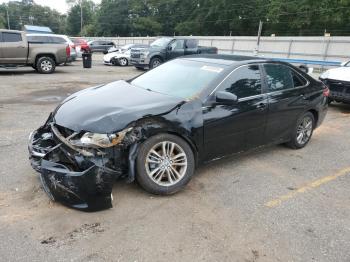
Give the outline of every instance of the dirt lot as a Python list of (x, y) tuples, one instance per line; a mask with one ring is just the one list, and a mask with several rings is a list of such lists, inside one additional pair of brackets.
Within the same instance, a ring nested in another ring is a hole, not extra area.
[(41, 125), (60, 100), (73, 92), (87, 87), (120, 79), (126, 79), (141, 73), (133, 68), (108, 67), (101, 64), (100, 57), (96, 57), (92, 69), (83, 69), (79, 61), (70, 66), (59, 67), (54, 75), (40, 75), (28, 68), (14, 71), (0, 70), (0, 244), (1, 261), (244, 261), (350, 261), (350, 106), (339, 104), (332, 105), (323, 126), (316, 131), (310, 145), (303, 150), (294, 151), (281, 146), (277, 146), (232, 158), (225, 159), (200, 168), (185, 190), (171, 197), (158, 197), (147, 194), (135, 184), (116, 183), (113, 190), (114, 208), (103, 212), (87, 213), (76, 211), (51, 202), (42, 190), (37, 175), (31, 168), (27, 158), (27, 139), (30, 132)]

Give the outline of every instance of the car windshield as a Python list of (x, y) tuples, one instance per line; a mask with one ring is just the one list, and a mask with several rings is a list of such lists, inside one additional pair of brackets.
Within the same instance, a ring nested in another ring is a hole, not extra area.
[(166, 47), (168, 44), (172, 39), (173, 38), (160, 38), (151, 43), (151, 47)]
[(184, 59), (177, 59), (166, 63), (138, 77), (131, 82), (132, 85), (143, 88), (148, 90), (183, 98), (188, 99), (198, 94), (210, 85), (210, 83), (218, 77), (226, 67), (225, 65), (221, 65), (196, 61)]

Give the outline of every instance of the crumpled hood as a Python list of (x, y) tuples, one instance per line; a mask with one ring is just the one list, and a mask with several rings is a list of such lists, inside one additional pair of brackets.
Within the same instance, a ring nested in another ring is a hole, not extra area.
[(323, 79), (329, 79), (342, 81), (346, 81), (350, 82), (350, 67), (341, 67), (337, 68), (331, 69), (322, 74), (320, 78)]
[(77, 132), (82, 131), (86, 131), (98, 133), (111, 133), (122, 130), (130, 123), (146, 116), (150, 116), (159, 115), (170, 111), (183, 101), (181, 98), (174, 97), (158, 93), (133, 86), (124, 81), (111, 82), (112, 83), (83, 90), (71, 95), (67, 98), (59, 105), (54, 113), (54, 121), (59, 125), (68, 128)]

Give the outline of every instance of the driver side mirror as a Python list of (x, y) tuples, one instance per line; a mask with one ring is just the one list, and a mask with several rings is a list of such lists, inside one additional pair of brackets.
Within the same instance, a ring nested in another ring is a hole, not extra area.
[(229, 92), (224, 91), (220, 91), (216, 93), (216, 102), (219, 103), (229, 105), (233, 105), (237, 103), (238, 101), (238, 97), (236, 95)]
[(167, 48), (168, 51), (172, 51), (172, 46), (170, 44)]

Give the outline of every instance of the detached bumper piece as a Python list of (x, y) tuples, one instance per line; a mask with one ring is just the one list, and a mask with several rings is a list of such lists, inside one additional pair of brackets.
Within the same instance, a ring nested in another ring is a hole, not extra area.
[(64, 140), (57, 137), (57, 129), (53, 132), (53, 124), (48, 124), (40, 128), (31, 135), (28, 148), (32, 167), (40, 173), (40, 177), (44, 190), (51, 199), (73, 208), (86, 211), (95, 211), (112, 208), (112, 196), (111, 194), (113, 185), (116, 178), (120, 173), (108, 167), (110, 160), (102, 155), (87, 157), (67, 146)]

